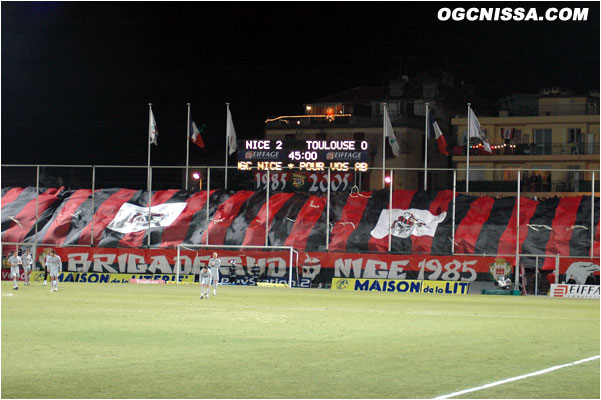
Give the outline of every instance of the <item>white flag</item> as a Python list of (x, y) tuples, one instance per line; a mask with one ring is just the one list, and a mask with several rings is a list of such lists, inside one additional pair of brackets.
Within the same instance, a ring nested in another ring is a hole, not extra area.
[(384, 136), (388, 138), (389, 144), (391, 146), (393, 154), (396, 158), (399, 154), (400, 148), (395, 136), (392, 125), (390, 121), (386, 107), (385, 106), (383, 115), (384, 121)]
[(468, 138), (478, 138), (482, 141), (485, 151), (492, 154), (492, 150), (488, 141), (481, 133), (481, 129), (480, 124), (472, 109), (470, 107), (470, 122), (468, 128)]
[(228, 106), (227, 111), (227, 116), (226, 135), (228, 139), (229, 152), (229, 156), (235, 153), (237, 149), (237, 143), (236, 134), (232, 118), (231, 113)]
[(107, 228), (120, 233), (129, 233), (141, 231), (148, 229), (150, 219), (150, 228), (163, 227), (170, 226), (186, 207), (188, 203), (181, 202), (179, 203), (168, 203), (150, 207), (150, 218), (149, 215), (149, 208), (139, 206), (129, 203), (124, 203), (120, 208), (117, 214), (107, 227)]
[(381, 212), (378, 222), (375, 227), (371, 232), (372, 236), (377, 239), (381, 239), (389, 235), (389, 231), (394, 236), (402, 238), (407, 238), (411, 236), (429, 236), (433, 237), (439, 224), (446, 218), (447, 213), (444, 212), (438, 215), (434, 215), (427, 210), (421, 209), (394, 209), (390, 210), (386, 209)]
[(155, 119), (153, 114), (152, 109), (150, 109), (149, 118), (149, 139), (151, 144), (153, 144), (158, 145), (158, 130), (157, 128)]

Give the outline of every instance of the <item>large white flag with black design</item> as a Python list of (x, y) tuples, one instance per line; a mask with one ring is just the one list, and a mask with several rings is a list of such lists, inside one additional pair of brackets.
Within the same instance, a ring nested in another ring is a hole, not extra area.
[(171, 225), (186, 207), (187, 203), (182, 202), (176, 203), (167, 203), (150, 207), (143, 207), (129, 203), (124, 203), (119, 210), (117, 214), (107, 227), (107, 228), (120, 233), (128, 233), (141, 231), (149, 228), (164, 227)]
[(390, 233), (394, 236), (402, 238), (407, 238), (411, 236), (434, 236), (438, 225), (446, 218), (447, 213), (444, 212), (438, 215), (434, 215), (427, 210), (411, 208), (406, 210), (402, 209), (388, 209), (382, 210), (378, 221), (375, 227), (370, 233), (374, 238), (379, 239), (386, 237)]

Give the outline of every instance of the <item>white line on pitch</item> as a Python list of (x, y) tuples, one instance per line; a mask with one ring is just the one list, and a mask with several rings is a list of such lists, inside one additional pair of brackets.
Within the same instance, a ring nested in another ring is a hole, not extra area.
[(455, 312), (424, 312), (404, 311), (408, 314), (421, 315), (446, 316), (473, 317), (482, 318), (482, 317), (491, 318), (500, 318), (523, 319), (531, 319), (554, 320), (596, 320), (598, 319), (584, 318), (561, 318), (550, 316), (514, 315), (488, 314), (467, 313)]
[[(598, 321), (598, 318), (560, 318), (552, 316), (511, 315), (491, 314), (463, 313), (459, 312), (423, 312), (391, 310), (374, 310), (368, 309), (364, 310), (315, 307), (282, 307), (278, 310), (295, 311), (311, 311), (309, 312), (324, 311), (337, 312), (366, 313), (375, 314), (373, 313), (386, 314), (406, 314), (432, 316), (453, 316), (464, 317), (487, 318), (493, 318), (497, 319), (501, 318), (522, 319), (560, 320), (581, 321)], [(245, 306), (241, 308), (265, 309), (273, 312), (273, 308), (268, 307)]]
[(596, 359), (600, 359), (601, 355), (591, 357), (587, 358), (570, 363), (556, 366), (545, 369), (531, 373), (510, 378), (487, 384), (482, 386), (472, 388), (440, 396), (434, 398), (436, 399), (445, 399), (462, 395), (468, 393), (492, 387), (515, 381), (550, 372), (566, 367), (573, 366), (582, 363), (595, 360)]

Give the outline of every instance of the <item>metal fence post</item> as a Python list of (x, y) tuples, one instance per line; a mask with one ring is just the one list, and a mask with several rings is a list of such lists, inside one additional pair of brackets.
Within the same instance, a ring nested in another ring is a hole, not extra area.
[(518, 170), (517, 179), (517, 196), (516, 201), (517, 205), (516, 222), (516, 253), (515, 262), (516, 266), (515, 281), (515, 290), (518, 290), (519, 284), (519, 262), (520, 244), (519, 237), (520, 239), (520, 234), (519, 230), (520, 226), (520, 199), (521, 193), (520, 189), (521, 177), (521, 170)]
[(95, 166), (93, 166), (92, 169), (92, 210), (91, 229), (91, 233), (90, 246), (94, 246), (94, 219), (93, 217), (95, 213)]
[(538, 295), (539, 291), (538, 290), (538, 277), (539, 273), (538, 256), (536, 259), (535, 281), (535, 295)]
[(39, 175), (39, 164), (36, 168), (36, 212), (35, 217), (36, 218), (35, 227), (34, 242), (37, 246), (38, 223), (39, 215), (39, 182), (40, 184)]
[(269, 204), (270, 182), (270, 171), (268, 168), (266, 174), (267, 178), (266, 187), (266, 211), (265, 232), (265, 246), (268, 246), (269, 221)]
[(590, 253), (590, 258), (593, 258), (594, 252), (594, 238), (595, 230), (594, 225), (595, 227), (594, 220), (594, 211), (595, 195), (594, 197), (595, 189), (594, 184), (595, 173), (596, 172), (592, 171), (591, 192), (591, 199), (592, 203), (591, 206), (591, 232)]
[(207, 167), (207, 191), (206, 212), (206, 235), (205, 244), (208, 245), (209, 243), (209, 213), (210, 207), (209, 209), (210, 194), (209, 196), (210, 190), (210, 167)]
[(452, 246), (451, 250), (451, 254), (454, 254), (455, 238), (455, 213), (456, 199), (455, 201), (456, 195), (456, 189), (457, 171), (455, 168), (453, 171), (453, 188), (452, 209), (452, 230), (451, 235), (452, 233), (451, 240)]
[(330, 207), (331, 185), (331, 170), (329, 166), (328, 169), (328, 181), (327, 196), (327, 200), (326, 221), (326, 251), (329, 250), (329, 231), (330, 211)]

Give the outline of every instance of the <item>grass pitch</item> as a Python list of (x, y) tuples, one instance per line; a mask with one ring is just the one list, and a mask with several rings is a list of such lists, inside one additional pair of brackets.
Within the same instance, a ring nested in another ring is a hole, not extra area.
[[(560, 299), (510, 296), (442, 296), (255, 287), (220, 287), (216, 297), (200, 301), (198, 285), (140, 285), (61, 283), (57, 294), (37, 282), (13, 292), (11, 282), (2, 282), (2, 335), (1, 398), (431, 398), (598, 355), (600, 353), (599, 300)], [(599, 359), (533, 377), (467, 394), (463, 398), (600, 398)]]

